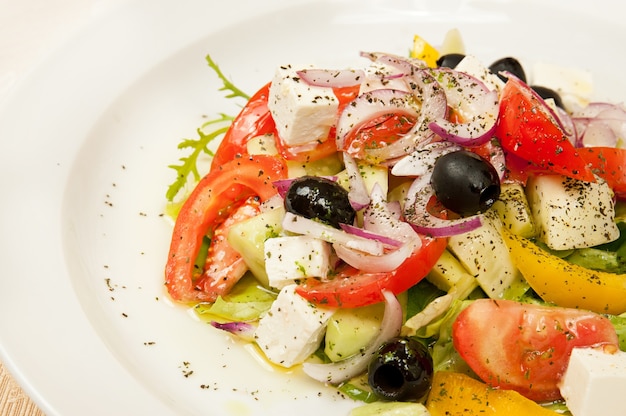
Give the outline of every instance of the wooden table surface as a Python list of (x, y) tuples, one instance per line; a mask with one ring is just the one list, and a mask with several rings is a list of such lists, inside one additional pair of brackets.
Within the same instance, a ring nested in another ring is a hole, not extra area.
[(24, 392), (3, 365), (0, 362), (0, 415), (5, 416), (43, 416), (44, 414), (30, 398)]

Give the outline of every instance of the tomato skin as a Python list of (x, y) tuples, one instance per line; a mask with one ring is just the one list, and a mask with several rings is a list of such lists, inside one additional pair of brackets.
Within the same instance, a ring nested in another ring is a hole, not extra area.
[(499, 115), (496, 125), (495, 135), (500, 141), (505, 150), (524, 160), (531, 162), (537, 166), (572, 178), (589, 182), (595, 182), (595, 178), (591, 170), (579, 153), (550, 115), (529, 86), (514, 77), (510, 77), (504, 87), (501, 94)]
[(345, 139), (343, 147), (339, 150), (347, 152), (354, 157), (367, 160), (373, 163), (380, 162), (368, 154), (367, 150), (380, 148), (389, 145), (411, 130), (415, 123), (416, 119), (404, 114), (391, 114), (382, 116), (370, 121), (365, 125), (358, 129)]
[(386, 289), (398, 294), (410, 288), (424, 278), (438, 260), (447, 245), (447, 239), (443, 238), (434, 239), (422, 236), (422, 246), (411, 255), (395, 271), (376, 273), (363, 273), (353, 267), (347, 266), (340, 268), (332, 280), (322, 281), (311, 278), (306, 280), (296, 288), (296, 293), (315, 304), (331, 307), (354, 308), (364, 306), (384, 301), (382, 290)]
[(287, 168), (280, 159), (270, 156), (257, 155), (236, 158), (210, 172), (200, 180), (180, 210), (174, 226), (165, 271), (165, 281), (170, 295), (174, 300), (186, 302), (207, 300), (211, 297), (197, 288), (194, 283), (194, 263), (199, 253), (203, 238), (208, 232), (226, 219), (230, 211), (237, 202), (242, 202), (251, 195), (258, 195), (262, 202), (277, 193), (272, 182), (286, 177)]
[(626, 198), (626, 149), (621, 148), (603, 147), (586, 147), (578, 149), (580, 154), (594, 173), (606, 180), (608, 184), (612, 189), (618, 198)]
[(213, 158), (211, 166), (211, 170), (217, 169), (222, 165), (240, 156), (247, 154), (247, 142), (252, 138), (260, 135), (276, 133), (276, 129), (274, 121), (268, 109), (268, 102), (270, 83), (267, 83), (252, 96), (247, 103), (233, 121), (230, 127), (223, 138)]
[(484, 382), (493, 387), (514, 390), (528, 398), (537, 401), (546, 401), (561, 399), (558, 383), (566, 370), (571, 352), (574, 347), (612, 346), (618, 350), (618, 339), (615, 329), (608, 319), (600, 315), (583, 310), (527, 304), (508, 300), (478, 299), (462, 311), (454, 322), (452, 335), (455, 348), (470, 367)]

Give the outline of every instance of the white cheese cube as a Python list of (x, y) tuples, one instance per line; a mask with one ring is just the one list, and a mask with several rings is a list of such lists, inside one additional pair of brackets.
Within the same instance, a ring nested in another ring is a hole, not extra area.
[(294, 283), (298, 280), (309, 277), (325, 278), (330, 268), (331, 245), (319, 239), (303, 235), (271, 238), (265, 241), (264, 246), (265, 267), (270, 286), (279, 289)]
[(538, 85), (550, 88), (556, 91), (560, 94), (565, 106), (568, 108), (587, 105), (592, 96), (593, 88), (593, 80), (591, 72), (576, 68), (569, 68), (541, 62), (533, 64), (531, 77), (533, 85)]
[(296, 285), (291, 285), (283, 288), (267, 313), (260, 320), (254, 336), (256, 342), (264, 353), (269, 361), (276, 364), (287, 368), (303, 362), (318, 348), (324, 336), (328, 322), (334, 313), (336, 309), (318, 307), (307, 301), (295, 292)]
[(560, 383), (560, 391), (566, 402), (568, 408), (574, 416), (622, 416), (626, 413), (623, 402), (626, 391), (626, 353), (621, 351), (611, 354), (595, 348), (573, 348), (567, 369)]
[(338, 107), (338, 101), (331, 88), (312, 86), (306, 83), (297, 75), (297, 71), (306, 68), (302, 67), (297, 68), (290, 66), (279, 66), (270, 87), (268, 102), (268, 107), (275, 121), (278, 135), (287, 146), (299, 146), (328, 138), (329, 132), (337, 117)]
[(497, 75), (492, 73), (479, 59), (472, 55), (466, 55), (455, 68), (455, 70), (465, 73), (483, 82), (488, 89), (492, 91), (498, 91), (498, 94), (504, 85), (504, 83)]
[(614, 220), (615, 215), (612, 191), (608, 185), (601, 179), (594, 183), (576, 180), (559, 175), (539, 175), (529, 180), (526, 190), (533, 217), (539, 233), (539, 239), (552, 249), (561, 250), (589, 247), (615, 240), (619, 237), (619, 231)]

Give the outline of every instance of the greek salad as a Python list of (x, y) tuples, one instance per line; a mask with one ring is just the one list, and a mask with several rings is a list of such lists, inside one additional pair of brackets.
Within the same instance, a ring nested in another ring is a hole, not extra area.
[(199, 139), (185, 139), (178, 148), (191, 151), (173, 166), (178, 176), (167, 192), (169, 214), (175, 221), (165, 272), (165, 284), (171, 299), (189, 306), (211, 325), (253, 345), (274, 366), (296, 369), (320, 382), (335, 386), (346, 396), (363, 403), (352, 415), (383, 414), (529, 414), (618, 415), (620, 394), (626, 387), (626, 106), (591, 100), (591, 78), (587, 72), (544, 64), (527, 67), (511, 56), (487, 64), (466, 51), (458, 31), (452, 29), (438, 48), (416, 35), (409, 55), (363, 51), (352, 68), (279, 65), (272, 79), (250, 98), (226, 78), (209, 55), (206, 60), (232, 98), (246, 103), (235, 118), (223, 114), (198, 129)]

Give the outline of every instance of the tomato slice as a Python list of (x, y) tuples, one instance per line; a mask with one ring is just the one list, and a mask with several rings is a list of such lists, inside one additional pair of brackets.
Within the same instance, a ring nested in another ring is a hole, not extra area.
[(576, 179), (595, 183), (595, 178), (591, 170), (562, 130), (556, 123), (546, 107), (545, 103), (541, 102), (529, 86), (514, 77), (510, 77), (504, 87), (501, 94), (499, 115), (496, 127), (495, 135), (500, 141), (504, 149), (522, 159), (531, 162), (539, 167)]
[(557, 400), (561, 397), (558, 384), (566, 369), (572, 349), (576, 347), (609, 346), (618, 350), (618, 340), (616, 332), (610, 321), (603, 316), (583, 310), (527, 304), (506, 300), (479, 299), (475, 301), (460, 313), (453, 325), (453, 340), (454, 346), (461, 356), (481, 379), (490, 386), (513, 390), (535, 401)]
[(613, 190), (618, 198), (626, 198), (626, 149), (607, 147), (587, 147), (579, 149), (580, 154), (594, 173), (603, 178)]
[(331, 307), (354, 308), (384, 301), (382, 290), (388, 290), (396, 294), (403, 292), (422, 280), (435, 264), (443, 252), (447, 244), (447, 239), (443, 238), (433, 239), (422, 235), (422, 245), (396, 269), (390, 272), (366, 273), (347, 265), (338, 270), (333, 279), (323, 282), (317, 279), (309, 278), (296, 288), (297, 293), (312, 303)]
[(209, 300), (211, 296), (195, 286), (194, 262), (199, 253), (204, 236), (227, 218), (232, 209), (251, 195), (258, 195), (262, 202), (277, 193), (272, 182), (286, 177), (287, 170), (282, 160), (271, 156), (258, 155), (236, 158), (213, 170), (201, 179), (181, 208), (174, 226), (165, 272), (165, 280), (170, 296), (175, 300), (187, 302)]
[[(343, 148), (338, 150), (348, 151), (354, 157), (367, 160), (372, 158), (367, 152), (368, 149), (377, 149), (388, 145), (396, 141), (402, 136), (411, 130), (415, 123), (416, 119), (404, 114), (389, 114), (375, 118), (346, 138)], [(375, 164), (380, 161), (374, 160), (369, 160)]]
[(266, 134), (271, 134), (276, 132), (275, 124), (268, 109), (268, 102), (270, 83), (267, 83), (252, 96), (247, 103), (236, 117), (220, 143), (212, 161), (211, 170), (216, 169), (239, 156), (247, 154), (247, 142), (254, 137)]

